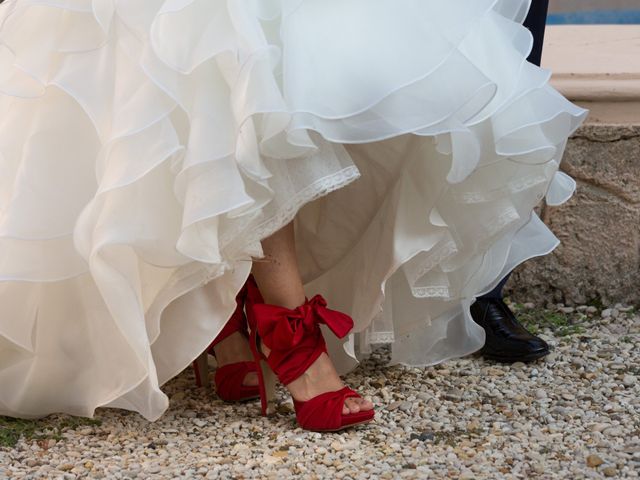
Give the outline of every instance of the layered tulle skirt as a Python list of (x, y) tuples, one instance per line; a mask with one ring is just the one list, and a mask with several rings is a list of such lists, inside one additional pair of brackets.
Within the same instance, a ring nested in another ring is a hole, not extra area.
[(346, 343), (333, 342), (331, 353), (343, 372), (378, 344), (392, 343), (393, 362), (424, 366), (473, 352), (483, 344), (483, 332), (469, 317), (469, 304), (521, 261), (550, 252), (558, 242), (532, 211), (541, 200), (558, 205), (570, 197), (576, 184), (558, 170), (564, 144), (586, 115), (548, 86), (549, 74), (525, 62), (533, 39), (521, 25), (529, 4), (524, 0), (9, 0), (0, 5), (0, 414), (28, 417), (60, 412), (89, 416), (99, 406), (126, 407), (154, 420), (168, 407), (160, 386), (185, 368), (217, 335), (235, 307), (235, 296), (249, 274), (252, 258), (262, 256), (260, 241), (295, 219), (300, 266), (309, 294), (323, 293), (331, 306), (354, 316), (355, 332)]

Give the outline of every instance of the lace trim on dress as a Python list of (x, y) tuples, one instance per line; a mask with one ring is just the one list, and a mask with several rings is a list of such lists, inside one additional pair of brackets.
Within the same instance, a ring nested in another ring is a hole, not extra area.
[(486, 192), (458, 192), (454, 193), (454, 198), (462, 203), (471, 204), (488, 202), (507, 197), (510, 195), (522, 192), (548, 182), (548, 178), (543, 175), (539, 175), (517, 180), (508, 184), (502, 188)]
[(447, 259), (454, 255), (459, 251), (454, 241), (453, 240), (449, 240), (440, 247), (436, 247), (435, 252), (427, 257), (418, 270), (409, 278), (408, 278), (410, 285), (414, 285), (425, 275), (438, 265), (442, 263)]
[[(298, 211), (305, 205), (325, 196), (346, 186), (356, 180), (360, 177), (360, 172), (356, 166), (352, 165), (330, 175), (317, 180), (306, 187), (293, 196), (279, 209), (277, 213), (251, 230), (245, 238), (247, 239), (244, 244), (237, 248), (238, 252), (245, 250), (247, 245), (255, 244), (268, 237), (292, 221), (293, 221)], [(223, 237), (222, 245), (225, 245), (238, 238), (238, 232), (231, 231)]]
[(392, 344), (395, 340), (395, 336), (393, 332), (373, 332), (375, 333), (370, 333), (368, 339), (370, 344)]
[(415, 297), (420, 298), (450, 298), (450, 290), (448, 286), (432, 286), (428, 287), (412, 287), (412, 293)]

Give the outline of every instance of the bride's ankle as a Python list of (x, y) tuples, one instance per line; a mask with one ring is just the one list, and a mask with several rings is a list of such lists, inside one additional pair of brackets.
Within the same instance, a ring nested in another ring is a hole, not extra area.
[(324, 353), (299, 377), (286, 386), (297, 401), (305, 401), (320, 394), (341, 389), (344, 385), (337, 372), (330, 358)]
[(218, 366), (222, 366), (242, 361), (251, 361), (253, 358), (247, 338), (241, 332), (235, 332), (214, 346), (215, 355)]
[(297, 292), (291, 295), (290, 294), (280, 295), (276, 294), (264, 296), (264, 304), (282, 307), (290, 310), (294, 310), (301, 306), (305, 303), (306, 299), (303, 292)]

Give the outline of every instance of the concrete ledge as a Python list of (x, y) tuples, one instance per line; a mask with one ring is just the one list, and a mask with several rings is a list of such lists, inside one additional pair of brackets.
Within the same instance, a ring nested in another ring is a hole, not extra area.
[(640, 25), (590, 25), (586, 26), (557, 26), (549, 27), (546, 41), (543, 67), (553, 70), (552, 84), (569, 99), (591, 110), (590, 123), (602, 123), (617, 124), (640, 123)]
[(558, 208), (541, 207), (542, 218), (562, 241), (562, 245), (550, 256), (526, 263), (516, 272), (510, 285), (511, 293), (517, 300), (543, 302), (549, 301), (580, 305), (597, 298), (605, 304), (622, 303), (640, 305), (640, 26), (559, 26), (550, 29), (544, 66), (554, 70), (553, 85), (571, 100), (593, 111), (588, 121), (569, 142), (562, 168), (578, 181), (577, 195), (567, 204)]

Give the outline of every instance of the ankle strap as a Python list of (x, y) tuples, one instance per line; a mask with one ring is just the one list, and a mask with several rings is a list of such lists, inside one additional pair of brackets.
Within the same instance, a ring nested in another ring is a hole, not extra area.
[(267, 361), (282, 383), (286, 386), (302, 375), (321, 354), (326, 352), (326, 345), (320, 329), (321, 324), (327, 325), (338, 338), (343, 338), (353, 329), (353, 320), (348, 315), (326, 308), (327, 303), (321, 296), (317, 295), (294, 310), (272, 305), (263, 304), (253, 305), (257, 320), (257, 330), (261, 340), (271, 351)]

